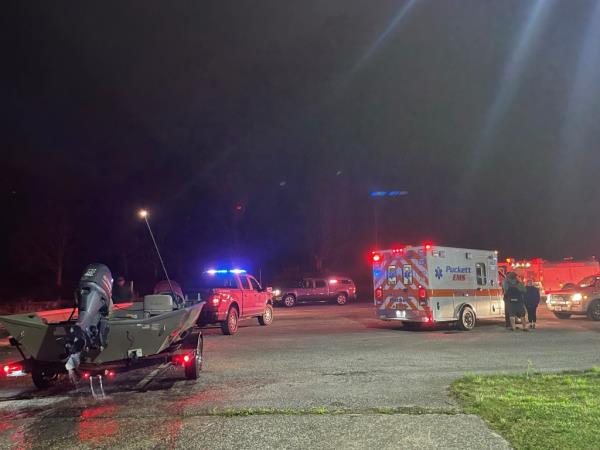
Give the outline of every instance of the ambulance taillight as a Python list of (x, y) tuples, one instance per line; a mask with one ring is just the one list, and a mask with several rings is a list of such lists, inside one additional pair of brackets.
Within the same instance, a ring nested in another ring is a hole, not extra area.
[(427, 304), (427, 293), (425, 288), (420, 286), (418, 292), (419, 302), (421, 306), (426, 306)]
[(381, 299), (383, 296), (383, 292), (381, 288), (377, 288), (375, 291), (375, 298), (377, 299)]

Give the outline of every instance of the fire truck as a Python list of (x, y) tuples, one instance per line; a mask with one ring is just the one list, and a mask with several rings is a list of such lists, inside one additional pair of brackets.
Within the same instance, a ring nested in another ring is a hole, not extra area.
[(548, 261), (540, 258), (536, 258), (525, 260), (519, 260), (512, 258), (508, 258), (503, 262), (499, 262), (499, 270), (504, 273), (512, 271), (525, 281), (532, 280), (536, 286), (540, 288), (541, 292), (547, 295), (552, 292), (567, 288), (574, 285), (586, 277), (600, 273), (600, 263), (593, 257), (587, 260), (579, 260), (567, 259), (560, 261)]

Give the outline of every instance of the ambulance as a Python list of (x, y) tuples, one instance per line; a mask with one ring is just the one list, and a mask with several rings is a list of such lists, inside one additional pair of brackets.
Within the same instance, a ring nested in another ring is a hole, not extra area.
[(461, 330), (472, 330), (479, 319), (498, 319), (504, 317), (504, 306), (502, 289), (498, 280), (498, 260), (496, 251), (445, 247), (424, 244), (420, 246), (412, 246), (372, 252), (374, 288), (374, 302), (377, 318), (388, 321), (400, 321), (406, 324), (433, 324), (445, 322), (454, 322)]

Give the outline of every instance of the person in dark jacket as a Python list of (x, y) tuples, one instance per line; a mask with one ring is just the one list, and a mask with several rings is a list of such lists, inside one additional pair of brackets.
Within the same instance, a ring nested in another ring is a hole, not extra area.
[(517, 317), (522, 318), (523, 331), (528, 331), (528, 330), (524, 321), (525, 311), (524, 296), (525, 292), (525, 288), (518, 278), (516, 273), (512, 272), (507, 273), (507, 274), (503, 284), (505, 306), (508, 312), (510, 325), (510, 329), (514, 331)]
[(127, 284), (125, 278), (120, 275), (117, 279), (113, 288), (112, 297), (114, 303), (129, 302), (133, 300), (133, 293), (130, 284)]
[(528, 280), (525, 295), (525, 306), (526, 306), (529, 325), (530, 328), (536, 328), (537, 314), (537, 308), (540, 302), (540, 292), (538, 288), (534, 286), (532, 280)]

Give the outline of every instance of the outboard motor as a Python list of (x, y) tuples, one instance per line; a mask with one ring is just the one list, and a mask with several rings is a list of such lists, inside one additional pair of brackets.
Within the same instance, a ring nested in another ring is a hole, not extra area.
[(113, 282), (112, 275), (108, 267), (102, 264), (92, 264), (87, 267), (80, 280), (77, 292), (78, 308), (78, 318), (75, 324), (69, 327), (66, 338), (65, 348), (69, 358), (66, 364), (66, 368), (71, 371), (79, 366), (82, 352), (97, 349), (102, 350), (106, 345), (109, 331), (108, 316), (112, 306), (112, 288)]

